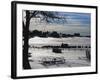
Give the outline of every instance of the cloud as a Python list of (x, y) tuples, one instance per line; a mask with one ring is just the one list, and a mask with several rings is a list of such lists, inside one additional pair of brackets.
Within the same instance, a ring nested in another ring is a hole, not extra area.
[(30, 22), (30, 25), (29, 30), (32, 31), (36, 29), (42, 31), (56, 31), (69, 34), (73, 33), (71, 34), (78, 32), (83, 35), (90, 35), (90, 14), (88, 13), (69, 13), (65, 12), (67, 13), (63, 12), (59, 12), (59, 15), (65, 17), (67, 21), (67, 22), (62, 23), (64, 22), (57, 22), (49, 23), (49, 24), (44, 21), (41, 22), (39, 18), (35, 19), (37, 18), (32, 18)]

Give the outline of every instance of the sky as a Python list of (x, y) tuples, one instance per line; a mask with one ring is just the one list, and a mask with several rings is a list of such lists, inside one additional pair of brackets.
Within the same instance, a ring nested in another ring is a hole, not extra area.
[[(80, 33), (82, 35), (90, 35), (91, 25), (91, 14), (89, 13), (83, 13), (69, 12), (57, 12), (57, 16), (63, 17), (64, 19), (63, 21), (62, 19), (58, 21), (57, 20), (53, 21), (49, 22), (51, 23), (46, 23), (46, 21), (40, 21), (40, 18), (32, 18), (30, 22), (30, 25), (29, 30), (32, 31), (36, 29), (42, 31), (52, 31), (50, 32), (55, 31), (57, 31), (59, 33), (72, 34), (76, 33)], [(38, 15), (41, 17), (43, 16)]]

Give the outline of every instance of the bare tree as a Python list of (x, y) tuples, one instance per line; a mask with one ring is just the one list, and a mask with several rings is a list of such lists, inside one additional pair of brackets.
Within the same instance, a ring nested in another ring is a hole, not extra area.
[(28, 46), (29, 34), (29, 27), (31, 18), (33, 18), (34, 16), (34, 18), (39, 16), (37, 15), (42, 15), (41, 22), (43, 20), (47, 23), (49, 23), (56, 20), (63, 20), (64, 22), (65, 18), (61, 16), (60, 15), (59, 17), (57, 12), (43, 11), (33, 11), (25, 10), (26, 15), (25, 18), (26, 20), (25, 25), (23, 22), (23, 37), (24, 41), (23, 50), (23, 68), (26, 69), (31, 69), (30, 64), (29, 66), (28, 55), (28, 50), (29, 44)]

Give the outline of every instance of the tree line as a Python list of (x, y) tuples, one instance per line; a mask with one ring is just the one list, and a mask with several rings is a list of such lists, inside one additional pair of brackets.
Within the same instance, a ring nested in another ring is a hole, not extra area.
[(42, 31), (34, 30), (31, 32), (29, 32), (29, 38), (36, 37), (34, 36), (43, 37), (51, 37), (55, 38), (68, 37), (91, 37), (89, 36), (81, 36), (80, 33), (69, 34), (59, 33), (55, 31), (50, 32), (48, 31), (44, 32)]

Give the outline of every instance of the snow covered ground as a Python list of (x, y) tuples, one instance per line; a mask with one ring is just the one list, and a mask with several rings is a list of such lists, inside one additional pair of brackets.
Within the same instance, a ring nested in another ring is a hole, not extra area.
[(86, 37), (75, 37), (61, 38), (50, 38), (52, 37), (45, 38), (36, 37), (29, 39), (29, 45), (33, 46), (32, 45), (39, 47), (43, 46), (46, 45), (44, 46), (49, 45), (61, 45), (62, 43), (66, 43), (70, 45), (79, 45), (86, 46), (90, 46), (90, 38)]
[[(91, 64), (92, 63), (88, 61), (86, 57), (86, 50), (84, 49), (80, 50), (76, 49), (62, 49), (62, 53), (54, 53), (52, 50), (52, 48), (46, 48), (48, 49), (44, 48), (29, 48), (29, 53), (31, 53), (31, 57), (29, 57), (29, 61), (32, 69), (37, 69), (46, 68), (50, 68), (65, 67), (77, 67), (90, 66)], [(55, 45), (53, 46), (57, 45), (61, 45), (62, 43), (62, 42), (67, 44), (74, 45), (90, 46), (90, 38), (86, 37), (74, 37), (70, 38), (72, 37), (66, 38), (47, 38), (33, 37), (35, 38), (31, 38), (29, 41), (29, 45), (32, 46), (40, 47), (48, 45)], [(57, 58), (63, 57), (65, 59), (65, 63), (63, 64), (57, 64), (46, 66), (41, 64), (42, 59), (45, 58), (55, 58), (59, 57)], [(88, 49), (90, 49), (89, 47)]]

